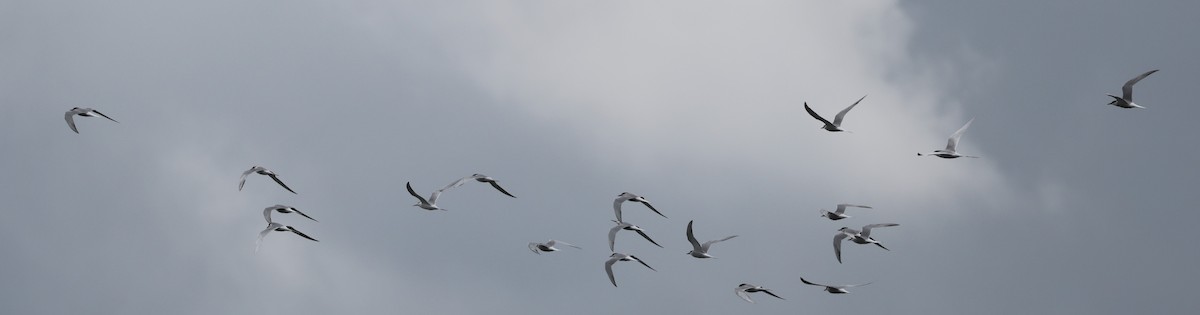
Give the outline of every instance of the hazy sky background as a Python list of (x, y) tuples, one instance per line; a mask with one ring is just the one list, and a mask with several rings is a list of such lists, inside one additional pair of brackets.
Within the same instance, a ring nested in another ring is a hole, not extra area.
[[(1200, 310), (1192, 284), (1200, 280), (1200, 252), (1191, 241), (1200, 184), (1197, 107), (1188, 97), (1200, 80), (1198, 3), (1093, 1), (963, 3), (935, 1), (220, 1), (0, 1), (0, 207), (5, 215), (0, 222), (0, 314), (171, 314), (336, 313), (479, 314), (857, 313), (866, 314), (1190, 313)], [(612, 199), (624, 190), (646, 196), (669, 220), (627, 203), (624, 216), (666, 247), (661, 249), (622, 231), (616, 251), (638, 255), (658, 272), (625, 261), (614, 266), (619, 288), (612, 287), (603, 270)], [(423, 195), (471, 173), (491, 174), (519, 199), (511, 199), (478, 182), (444, 193), (445, 212), (421, 211), (403, 189), (408, 180)], [(322, 242), (274, 232), (253, 252), (264, 206), (294, 205), (321, 222), (294, 215), (275, 216)], [(897, 222), (873, 235), (893, 250), (846, 243), (839, 265), (829, 245), (838, 227)], [(976, 120), (958, 148), (981, 159), (945, 160), (914, 155), (943, 147), (947, 136), (973, 116)], [(803, 101), (829, 116), (867, 94), (842, 125), (854, 133), (827, 133), (803, 111)], [(683, 230), (691, 219), (701, 240), (741, 235), (713, 247), (714, 260), (691, 259)], [(1163, 69), (1136, 85), (1137, 111), (1105, 105), (1125, 81), (1149, 69)], [(255, 174), (239, 193), (237, 176), (254, 164), (275, 170), (298, 196)], [(818, 217), (818, 209), (844, 202), (873, 205), (837, 223)], [(61, 115), (74, 106), (95, 108), (120, 122), (78, 117), (79, 135), (70, 131)], [(745, 282), (766, 286), (788, 301), (755, 294), (756, 305), (739, 300), (732, 289)], [(800, 276), (823, 283), (874, 283), (842, 296), (800, 283)], [(584, 247), (535, 256), (525, 244), (552, 238)]]

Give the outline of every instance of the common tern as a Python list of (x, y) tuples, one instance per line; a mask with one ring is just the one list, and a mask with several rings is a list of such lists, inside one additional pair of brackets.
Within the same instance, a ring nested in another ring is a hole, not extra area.
[(1138, 105), (1133, 102), (1133, 87), (1136, 83), (1159, 70), (1155, 69), (1144, 73), (1126, 82), (1122, 88), (1122, 97), (1118, 97), (1110, 94), (1105, 94), (1114, 99), (1108, 104), (1123, 108), (1135, 108), (1144, 109), (1145, 107)]
[(497, 190), (506, 195), (513, 198), (516, 198), (499, 185), (497, 181), (493, 178), (482, 174), (473, 174), (473, 175), (462, 178), (454, 182), (442, 189), (443, 190), (447, 190), (447, 189), (461, 186), (470, 180), (474, 180), (479, 182), (488, 183)]
[(975, 156), (969, 156), (960, 154), (956, 152), (956, 146), (963, 134), (973, 121), (974, 117), (953, 134), (951, 136), (948, 140), (946, 148), (942, 150), (936, 150), (930, 153), (917, 153), (918, 156), (935, 156), (947, 159), (952, 159), (961, 157), (978, 158)]
[(448, 209), (438, 207), (435, 203), (444, 190), (437, 190), (433, 192), (428, 200), (417, 194), (413, 189), (410, 181), (406, 185), (407, 191), (414, 197), (418, 199), (419, 203), (412, 205), (427, 210), (442, 210), (444, 211)]
[(610, 229), (608, 236), (610, 247), (610, 251), (615, 251), (615, 238), (618, 231), (622, 230), (627, 230), (634, 231), (653, 244), (661, 248), (663, 247), (657, 243), (653, 240), (645, 233), (643, 229), (635, 225), (625, 222), (618, 221), (614, 221), (617, 225)]
[(785, 300), (787, 300), (775, 294), (768, 289), (756, 285), (743, 283), (738, 286), (735, 290), (735, 294), (744, 300), (750, 303), (756, 303), (752, 300), (751, 300), (748, 293), (762, 292), (774, 297)]
[(528, 248), (535, 253), (540, 254), (540, 252), (548, 252), (557, 251), (560, 249), (553, 247), (559, 244), (579, 249), (583, 248), (564, 242), (551, 239), (545, 243), (529, 243)]
[(614, 275), (612, 269), (613, 264), (619, 261), (636, 261), (640, 263), (650, 269), (656, 271), (655, 269), (651, 267), (643, 261), (639, 259), (635, 256), (622, 253), (614, 253), (610, 255), (610, 257), (605, 263), (605, 269), (610, 280), (615, 287), (617, 286)]
[(268, 176), (281, 186), (290, 192), (296, 195), (296, 192), (290, 188), (280, 180), (276, 174), (270, 170), (260, 166), (253, 166), (252, 168), (246, 171), (241, 175), (241, 179), (239, 185), (239, 191), (241, 191), (244, 186), (247, 176), (252, 173), (255, 173)]
[(847, 207), (856, 207), (860, 208), (873, 209), (872, 207), (863, 205), (845, 204), (838, 204), (836, 210), (832, 212), (826, 211), (825, 209), (821, 209), (820, 212), (822, 217), (825, 217), (835, 221), (852, 217), (844, 214)]
[(271, 218), (273, 212), (285, 213), (296, 213), (304, 217), (314, 221), (319, 222), (313, 218), (293, 207), (289, 206), (281, 205), (278, 204), (270, 207), (266, 207), (263, 211), (263, 215), (268, 224), (273, 223), (272, 216)]
[(261, 244), (266, 235), (272, 231), (285, 232), (289, 231), (294, 233), (300, 236), (310, 240), (319, 242), (318, 240), (311, 237), (299, 231), (291, 226), (286, 226), (282, 224), (271, 222), (260, 234), (256, 246), (255, 252), (257, 252), (261, 246)]
[(814, 283), (807, 280), (801, 277), (802, 282), (809, 285), (820, 286), (824, 286), (826, 291), (832, 294), (842, 294), (849, 293), (849, 291), (845, 289), (849, 288), (868, 285), (870, 282), (862, 284), (852, 285), (829, 285)]
[(693, 233), (693, 221), (689, 221), (686, 232), (687, 239), (692, 245), (693, 249), (687, 253), (693, 257), (698, 258), (715, 258), (708, 254), (709, 249), (712, 244), (728, 240), (738, 236), (736, 235), (729, 236), (721, 239), (709, 241), (702, 244), (698, 242)]
[(627, 192), (623, 192), (614, 200), (613, 205), (614, 210), (617, 220), (623, 222), (622, 215), (622, 203), (626, 201), (638, 202), (644, 205), (656, 213), (665, 218), (668, 218), (660, 212), (651, 205), (644, 197), (640, 196)]
[(874, 244), (886, 250), (889, 250), (879, 242), (870, 237), (871, 230), (874, 228), (885, 227), (898, 226), (898, 224), (892, 223), (883, 223), (881, 224), (872, 224), (863, 226), (861, 231), (852, 229), (847, 227), (842, 227), (833, 239), (833, 245), (837, 259), (841, 264), (841, 244), (848, 236), (852, 242), (859, 244)]
[(804, 104), (805, 110), (814, 118), (824, 123), (823, 129), (832, 132), (841, 132), (846, 130), (839, 128), (846, 114), (867, 96), (865, 95), (848, 107), (837, 113), (833, 122), (831, 122), (822, 117), (809, 107), (806, 102)]
[(75, 107), (70, 110), (66, 112), (64, 117), (69, 126), (71, 130), (78, 134), (79, 133), (75, 124), (74, 120), (74, 116), (94, 117), (97, 115), (108, 119), (112, 121), (117, 122), (117, 121), (95, 110), (90, 108), (85, 108)]

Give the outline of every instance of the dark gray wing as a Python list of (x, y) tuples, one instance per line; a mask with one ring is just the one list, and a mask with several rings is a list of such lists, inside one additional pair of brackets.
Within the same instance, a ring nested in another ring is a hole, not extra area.
[(91, 111), (103, 117), (115, 122), (119, 123), (119, 122), (113, 119), (98, 111), (94, 110)]
[(689, 222), (686, 231), (686, 235), (687, 239), (694, 249), (693, 250), (697, 252), (702, 252), (703, 249), (698, 241), (695, 237), (693, 231), (693, 226), (694, 220)]
[(285, 184), (274, 174), (267, 175), (284, 188), (290, 192), (294, 193), (292, 194), (297, 194), (295, 191), (290, 188)]
[(291, 208), (291, 210), (292, 210), (304, 217), (305, 217), (316, 222), (320, 222), (318, 221), (304, 213), (299, 210), (295, 208)]
[(406, 185), (407, 190), (412, 196), (417, 198), (419, 200), (421, 204), (428, 204), (428, 201), (423, 197), (419, 195), (415, 192), (411, 186), (411, 182), (407, 182)]
[(650, 266), (640, 259), (635, 256), (631, 255), (629, 255), (629, 256), (643, 265), (652, 270), (656, 271), (655, 269)]
[(649, 236), (642, 231), (640, 230), (635, 230), (635, 232), (636, 232), (650, 242), (655, 245), (661, 248), (663, 247), (660, 245), (649, 237)]
[(319, 242), (318, 240), (311, 237), (299, 231), (294, 228), (289, 226), (288, 229), (294, 233), (300, 236), (310, 240)]
[(808, 106), (806, 102), (805, 101), (804, 106), (807, 112), (813, 117), (828, 126), (833, 126), (833, 124), (819, 115)]
[(651, 210), (663, 217), (666, 218), (668, 218), (660, 212), (655, 208), (648, 202), (643, 202), (639, 201), (639, 203), (641, 203), (646, 206)]
[(504, 189), (495, 181), (492, 181), (488, 183), (490, 183), (492, 187), (493, 187), (502, 193), (510, 197), (515, 198), (517, 198), (511, 194)]
[(768, 290), (764, 289), (760, 291), (772, 296), (780, 299), (787, 300), (775, 294)]

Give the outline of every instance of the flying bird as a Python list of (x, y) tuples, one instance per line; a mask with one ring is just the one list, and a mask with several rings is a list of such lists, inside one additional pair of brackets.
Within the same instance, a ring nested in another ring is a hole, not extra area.
[(255, 173), (268, 176), (281, 186), (290, 192), (296, 195), (296, 192), (290, 188), (279, 179), (277, 175), (273, 172), (263, 167), (259, 166), (253, 166), (252, 168), (246, 171), (241, 175), (241, 179), (239, 185), (239, 191), (241, 191), (244, 186), (247, 176), (252, 173)]
[(553, 247), (558, 244), (559, 244), (579, 249), (583, 249), (579, 247), (565, 242), (550, 239), (547, 243), (529, 243), (528, 245), (529, 249), (535, 253), (540, 254), (540, 252), (550, 252), (557, 251), (560, 249)]
[(612, 269), (613, 264), (619, 261), (636, 261), (640, 263), (650, 269), (656, 271), (655, 269), (651, 267), (643, 261), (639, 259), (635, 256), (622, 253), (614, 253), (610, 255), (610, 258), (605, 263), (605, 269), (610, 280), (615, 287), (617, 287), (614, 275)]
[(845, 204), (838, 204), (836, 210), (833, 212), (826, 211), (825, 209), (820, 209), (821, 216), (829, 219), (834, 221), (843, 219), (852, 217), (844, 214), (847, 207), (856, 207), (860, 208), (873, 209), (872, 207), (863, 205)]
[(969, 156), (960, 154), (956, 152), (956, 146), (963, 134), (973, 121), (974, 117), (954, 133), (948, 140), (946, 148), (942, 150), (936, 150), (930, 153), (917, 153), (918, 156), (935, 156), (947, 159), (952, 159), (961, 157), (978, 158), (975, 156)]
[(313, 218), (293, 207), (278, 204), (270, 207), (266, 207), (263, 211), (263, 215), (268, 224), (273, 223), (271, 216), (273, 212), (285, 213), (296, 213), (304, 217), (314, 221), (319, 222)]
[(1133, 102), (1133, 87), (1136, 83), (1159, 70), (1155, 69), (1144, 73), (1126, 82), (1122, 88), (1122, 97), (1118, 97), (1107, 93), (1106, 95), (1113, 98), (1114, 100), (1107, 104), (1123, 108), (1137, 108), (1144, 109), (1145, 107), (1138, 105)]
[(752, 300), (751, 300), (748, 293), (762, 292), (774, 297), (785, 300), (787, 300), (773, 293), (768, 289), (756, 285), (743, 283), (738, 286), (735, 290), (735, 294), (744, 300), (750, 303), (756, 303)]
[(261, 244), (266, 235), (271, 231), (286, 232), (290, 231), (300, 236), (310, 240), (319, 242), (319, 241), (299, 231), (291, 226), (286, 226), (282, 224), (271, 222), (260, 234), (256, 246), (255, 252), (257, 252), (261, 246)]
[(643, 204), (651, 210), (663, 217), (668, 218), (660, 212), (651, 205), (644, 197), (640, 196), (627, 192), (623, 192), (613, 201), (613, 206), (617, 221), (623, 222), (622, 215), (622, 203), (626, 201), (638, 202)]
[(849, 291), (845, 289), (849, 288), (868, 285), (870, 282), (862, 284), (852, 285), (829, 285), (814, 283), (807, 280), (801, 277), (802, 282), (809, 285), (820, 286), (824, 286), (826, 291), (832, 294), (842, 294), (849, 293)]
[(470, 180), (474, 180), (479, 182), (488, 183), (492, 186), (497, 190), (506, 195), (513, 198), (516, 198), (499, 185), (497, 181), (493, 178), (482, 174), (473, 174), (473, 175), (462, 178), (458, 180), (443, 188), (442, 190), (447, 190), (447, 189), (461, 186)]
[(406, 183), (407, 191), (414, 197), (418, 199), (419, 203), (412, 205), (427, 210), (447, 210), (436, 205), (437, 200), (444, 190), (438, 190), (433, 192), (428, 200), (419, 195), (415, 192), (411, 186), (411, 182)]
[(693, 221), (689, 221), (686, 232), (687, 239), (691, 243), (693, 250), (687, 253), (693, 257), (698, 258), (715, 258), (708, 254), (709, 249), (712, 244), (728, 240), (738, 236), (736, 235), (729, 236), (722, 239), (709, 241), (702, 244), (695, 238), (693, 231)]
[(78, 134), (79, 133), (75, 124), (74, 120), (74, 116), (94, 117), (97, 115), (108, 119), (112, 121), (117, 122), (117, 121), (95, 110), (90, 108), (85, 108), (75, 107), (66, 112), (64, 116), (65, 119), (72, 131)]
[(865, 95), (848, 107), (837, 113), (833, 122), (831, 122), (822, 117), (809, 107), (805, 101), (804, 106), (806, 111), (814, 118), (824, 123), (823, 129), (832, 132), (841, 132), (846, 130), (840, 128), (840, 126), (846, 114), (867, 96)]
[(870, 237), (871, 230), (874, 228), (885, 227), (898, 226), (898, 224), (892, 223), (883, 223), (881, 224), (872, 224), (863, 226), (861, 231), (848, 228), (849, 227), (842, 227), (833, 239), (833, 245), (837, 259), (841, 264), (841, 244), (848, 236), (852, 242), (859, 244), (874, 244), (886, 250), (889, 250), (879, 242)]
[(627, 230), (634, 231), (653, 244), (661, 248), (663, 247), (657, 243), (653, 240), (645, 233), (643, 229), (635, 225), (626, 222), (616, 221), (612, 221), (618, 224), (610, 229), (608, 236), (610, 247), (610, 251), (615, 251), (615, 238), (618, 231), (622, 230)]

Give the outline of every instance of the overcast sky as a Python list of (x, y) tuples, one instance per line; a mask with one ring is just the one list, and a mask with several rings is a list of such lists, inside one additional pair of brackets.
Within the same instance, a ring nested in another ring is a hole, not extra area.
[[(0, 314), (317, 314), (377, 312), (415, 314), (732, 314), (860, 313), (867, 314), (1193, 313), (1200, 310), (1193, 283), (1200, 280), (1200, 252), (1192, 241), (1200, 181), (1197, 106), (1190, 98), (1200, 78), (1197, 2), (1043, 1), (994, 2), (804, 1), (10, 1), (0, 1), (0, 211)], [(637, 255), (658, 272), (624, 261), (613, 267), (620, 287), (614, 288), (604, 274), (612, 199), (624, 190), (645, 196), (669, 219), (627, 203), (623, 218), (646, 229), (665, 249), (621, 232), (616, 251)], [(438, 213), (421, 210), (403, 188), (408, 181), (424, 195), (472, 172), (492, 175), (517, 199), (508, 198), (479, 182), (444, 193)], [(275, 215), (321, 242), (273, 232), (254, 253), (263, 208), (277, 203), (297, 207), (321, 222), (292, 215)], [(892, 250), (847, 243), (839, 265), (829, 245), (838, 227), (897, 222), (872, 234)], [(959, 152), (983, 158), (948, 160), (914, 155), (943, 147), (948, 136), (971, 118), (977, 119), (960, 142)], [(803, 111), (804, 102), (828, 117), (867, 94), (842, 125), (853, 133), (828, 133)], [(1162, 69), (1136, 86), (1138, 111), (1105, 105), (1126, 80), (1150, 69)], [(701, 240), (741, 235), (712, 247), (713, 260), (692, 259), (683, 231), (691, 219)], [(266, 166), (300, 194), (292, 195), (263, 176), (251, 175), (243, 191), (236, 190), (239, 174), (254, 165)], [(77, 116), (78, 134), (71, 132), (61, 117), (71, 107), (92, 107), (121, 122)], [(732, 293), (740, 282), (766, 286), (787, 301), (755, 293), (756, 305), (743, 302)], [(584, 247), (535, 256), (525, 244), (553, 238)], [(836, 223), (818, 216), (840, 202), (872, 205)], [(799, 277), (830, 284), (873, 283), (844, 296), (802, 284)]]

